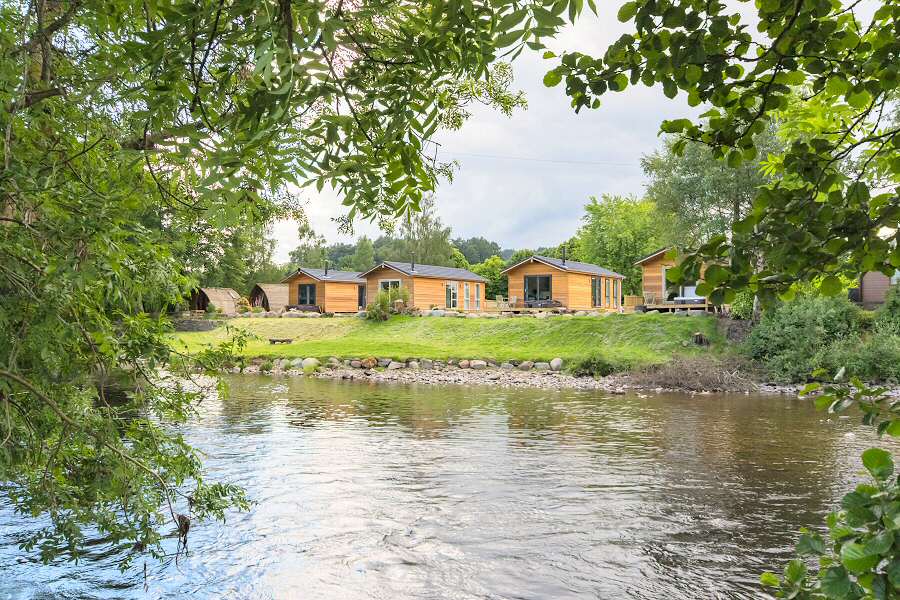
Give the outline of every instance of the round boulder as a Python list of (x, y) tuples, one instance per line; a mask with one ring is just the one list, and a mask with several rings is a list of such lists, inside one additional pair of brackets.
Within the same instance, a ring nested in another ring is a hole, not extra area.
[(375, 368), (378, 364), (378, 360), (374, 357), (369, 357), (365, 358), (360, 361), (361, 367), (365, 369), (371, 369)]
[(547, 371), (551, 369), (550, 364), (546, 362), (538, 362), (534, 363), (534, 369), (540, 371)]
[(517, 368), (522, 371), (529, 371), (534, 367), (534, 363), (531, 361), (524, 361), (519, 364)]
[(478, 359), (470, 361), (470, 367), (475, 370), (482, 370), (487, 368), (487, 362), (483, 360), (476, 360)]
[(320, 367), (320, 362), (317, 358), (309, 357), (304, 359), (303, 358), (301, 365), (304, 370), (309, 369), (314, 369)]
[(563, 360), (558, 357), (553, 359), (549, 363), (551, 370), (556, 371), (560, 371), (563, 366)]

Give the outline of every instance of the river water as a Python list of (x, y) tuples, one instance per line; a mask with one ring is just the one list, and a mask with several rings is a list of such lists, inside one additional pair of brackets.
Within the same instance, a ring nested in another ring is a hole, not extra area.
[(855, 418), (834, 418), (815, 411), (809, 402), (785, 397), (659, 395), (453, 387), (383, 386), (291, 378), (234, 376), (226, 398), (204, 402), (201, 417), (185, 429), (188, 440), (205, 451), (209, 476), (242, 484), (256, 503), (248, 513), (229, 513), (227, 523), (194, 524), (188, 556), (161, 564), (148, 560), (145, 582), (142, 560), (123, 574), (116, 567), (121, 551), (97, 540), (77, 565), (62, 561), (47, 566), (16, 548), (21, 538), (40, 525), (0, 507), (0, 599), (99, 598), (373, 598), (391, 600), (410, 598), (710, 598), (765, 597), (757, 582), (760, 571), (784, 567), (800, 526), (818, 527), (850, 485), (861, 479), (858, 454), (876, 440)]

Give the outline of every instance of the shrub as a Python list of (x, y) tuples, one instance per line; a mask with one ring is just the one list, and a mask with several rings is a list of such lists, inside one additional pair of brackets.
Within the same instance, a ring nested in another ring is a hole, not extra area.
[(876, 326), (875, 332), (867, 338), (856, 336), (848, 336), (832, 343), (819, 351), (814, 360), (814, 368), (823, 369), (832, 377), (842, 368), (846, 368), (846, 375), (857, 377), (863, 381), (896, 383), (900, 380), (900, 335), (889, 329)]
[(753, 317), (753, 310), (755, 294), (751, 290), (746, 289), (737, 293), (733, 301), (730, 306), (730, 312), (732, 319), (749, 320)]
[(260, 313), (265, 312), (265, 311), (264, 307), (260, 306), (255, 306), (250, 310), (254, 313)]
[(366, 320), (385, 321), (389, 318), (391, 306), (390, 294), (385, 291), (381, 291), (376, 296), (375, 300), (366, 307)]
[(745, 349), (749, 356), (762, 364), (769, 376), (778, 381), (804, 381), (815, 368), (815, 359), (823, 349), (838, 341), (850, 336), (856, 337), (858, 333), (859, 309), (844, 297), (803, 296), (765, 312), (759, 324), (752, 330), (745, 343)]
[(890, 288), (886, 295), (884, 304), (878, 310), (875, 318), (878, 325), (883, 328), (892, 330), (900, 334), (900, 285), (895, 285)]
[(271, 372), (274, 368), (274, 364), (272, 360), (266, 360), (260, 364), (260, 371), (263, 372)]
[(576, 359), (570, 363), (568, 368), (571, 374), (578, 377), (587, 376), (606, 376), (615, 373), (626, 371), (631, 367), (627, 362), (620, 359), (607, 356), (594, 352), (582, 358)]
[(236, 311), (239, 313), (247, 313), (250, 309), (250, 305), (248, 299), (244, 297), (240, 297), (236, 304)]
[(211, 302), (207, 305), (205, 313), (210, 314), (214, 314), (218, 312), (218, 308), (212, 303)]

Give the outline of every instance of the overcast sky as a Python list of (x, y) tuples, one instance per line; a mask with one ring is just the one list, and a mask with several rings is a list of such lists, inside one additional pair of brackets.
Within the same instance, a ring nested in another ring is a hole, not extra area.
[[(641, 195), (645, 181), (640, 168), (640, 158), (660, 146), (658, 131), (661, 120), (694, 115), (683, 94), (669, 101), (660, 88), (630, 87), (623, 93), (605, 95), (601, 108), (574, 113), (564, 92), (564, 83), (554, 88), (543, 87), (543, 74), (557, 63), (527, 50), (514, 62), (515, 80), (513, 87), (525, 91), (529, 107), (509, 117), (477, 105), (461, 130), (440, 135), (440, 159), (460, 162), (453, 183), (442, 182), (435, 195), (439, 215), (453, 230), (454, 237), (481, 236), (498, 242), (503, 248), (532, 248), (555, 245), (570, 237), (578, 227), (588, 197), (605, 193)], [(601, 4), (600, 17), (587, 16), (548, 45), (555, 50), (575, 50), (598, 55), (624, 31), (614, 16), (618, 4)], [(344, 213), (336, 196), (304, 191), (307, 213), (314, 229), (330, 242), (351, 241), (352, 237), (339, 235), (332, 219)], [(297, 245), (296, 223), (278, 222), (273, 232), (277, 241), (276, 260), (285, 262), (289, 251)], [(364, 222), (358, 222), (353, 237), (365, 234), (377, 238), (379, 228)]]

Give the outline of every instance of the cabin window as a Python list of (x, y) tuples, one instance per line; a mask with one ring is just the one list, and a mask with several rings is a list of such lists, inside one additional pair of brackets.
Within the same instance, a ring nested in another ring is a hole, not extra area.
[(386, 280), (380, 280), (379, 283), (380, 290), (384, 291), (388, 291), (393, 288), (401, 288), (401, 280), (397, 279), (388, 279)]
[(610, 306), (611, 302), (611, 280), (607, 277), (605, 280), (605, 306)]
[(597, 307), (601, 306), (601, 295), (602, 297), (601, 287), (602, 279), (598, 277), (593, 277), (591, 281), (592, 301), (592, 306)]
[(481, 286), (478, 282), (475, 285), (475, 310), (480, 312), (481, 308)]
[(620, 296), (621, 292), (620, 287), (620, 281), (617, 279), (613, 279), (613, 307), (618, 308), (620, 300)]
[(447, 282), (445, 290), (446, 294), (446, 308), (458, 308), (458, 282)]
[(470, 308), (470, 285), (468, 282), (464, 282), (464, 309), (468, 311)]
[(538, 275), (534, 276), (524, 276), (525, 301), (531, 301), (549, 300), (552, 298), (551, 279), (551, 275)]
[(316, 284), (300, 284), (298, 287), (298, 305), (316, 305)]

